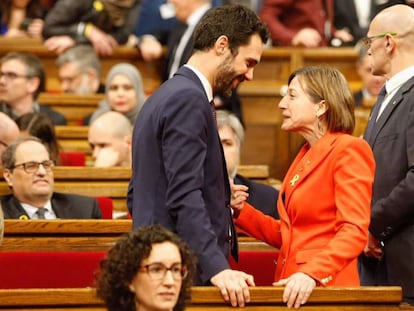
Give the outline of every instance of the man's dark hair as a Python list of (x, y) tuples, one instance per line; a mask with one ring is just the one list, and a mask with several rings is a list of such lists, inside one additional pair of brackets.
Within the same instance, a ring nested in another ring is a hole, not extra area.
[(2, 64), (8, 61), (13, 60), (17, 60), (21, 62), (25, 65), (26, 69), (26, 75), (30, 78), (38, 77), (39, 81), (39, 85), (38, 89), (34, 92), (34, 100), (37, 100), (40, 92), (44, 92), (46, 89), (45, 85), (46, 81), (45, 72), (44, 67), (40, 59), (36, 56), (32, 54), (20, 52), (10, 52), (4, 56), (1, 60)]
[(196, 28), (194, 34), (194, 51), (200, 50), (201, 51), (210, 49), (221, 35), (226, 35), (229, 41), (229, 46), (233, 55), (237, 54), (238, 48), (249, 44), (252, 35), (257, 34), (259, 35), (263, 43), (266, 43), (269, 37), (269, 32), (267, 27), (253, 11), (245, 6), (236, 4), (217, 7), (211, 10), (201, 19)]

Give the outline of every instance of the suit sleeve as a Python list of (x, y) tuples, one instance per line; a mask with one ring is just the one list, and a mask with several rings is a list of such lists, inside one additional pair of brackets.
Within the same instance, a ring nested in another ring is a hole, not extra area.
[[(407, 116), (408, 120), (407, 129), (398, 134), (400, 137), (390, 135), (388, 141), (390, 143), (387, 147), (384, 142), (383, 149), (394, 158), (388, 160), (389, 168), (381, 167), (377, 168), (383, 171), (381, 178), (389, 178), (390, 183), (394, 180), (399, 180), (400, 176), (404, 176), (396, 185), (387, 196), (375, 202), (372, 209), (370, 232), (379, 240), (384, 240), (407, 224), (407, 221), (412, 221), (414, 214), (414, 112), (412, 107)], [(394, 142), (396, 146), (404, 146), (399, 159), (398, 154), (393, 147)], [(388, 174), (387, 170), (394, 170)], [(409, 104), (408, 102), (403, 104)]]
[(93, 200), (92, 209), (92, 219), (102, 219), (102, 215), (101, 211), (99, 207), (99, 203), (98, 203), (97, 199), (94, 198)]
[[(204, 179), (204, 165), (207, 155), (207, 147), (208, 135), (212, 135), (208, 122), (212, 118), (210, 106), (199, 104), (205, 102), (206, 98), (200, 98), (199, 92), (193, 92), (189, 91), (180, 95), (181, 97), (174, 100), (174, 105), (170, 105), (163, 121), (162, 142), (163, 164), (164, 162), (167, 181), (166, 203), (170, 215), (175, 220), (177, 232), (195, 251), (198, 257), (198, 262), (201, 269), (201, 276), (203, 283), (207, 282), (217, 273), (229, 267), (227, 259), (218, 246), (217, 237), (211, 223), (211, 218), (209, 214), (203, 197)], [(222, 164), (216, 163), (220, 168)]]

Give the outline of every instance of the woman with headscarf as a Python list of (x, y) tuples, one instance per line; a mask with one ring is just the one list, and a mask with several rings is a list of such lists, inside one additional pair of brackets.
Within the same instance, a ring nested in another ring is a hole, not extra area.
[(116, 111), (125, 115), (133, 125), (146, 99), (143, 88), (143, 84), (141, 74), (135, 66), (127, 63), (123, 63), (113, 66), (107, 75), (106, 82), (106, 95), (105, 99), (101, 101), (97, 110), (92, 115), (89, 120), (84, 120), (84, 126), (89, 124), (98, 117), (108, 111)]

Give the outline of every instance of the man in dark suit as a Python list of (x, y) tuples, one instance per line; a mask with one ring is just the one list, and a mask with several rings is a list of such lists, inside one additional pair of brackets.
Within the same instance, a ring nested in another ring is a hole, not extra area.
[(103, 218), (96, 199), (78, 195), (53, 192), (54, 179), (53, 172), (54, 163), (50, 159), (50, 155), (46, 148), (39, 139), (32, 137), (18, 139), (14, 142), (4, 151), (2, 156), (3, 166), (3, 175), (5, 179), (12, 191), (12, 194), (0, 197), (0, 199), (5, 219), (54, 219), (58, 218), (69, 219), (98, 219)]
[(364, 1), (358, 0), (334, 0), (334, 26), (339, 30), (344, 30), (353, 36), (353, 40), (344, 44), (349, 45), (354, 45), (362, 38), (366, 35), (370, 21), (380, 11), (387, 7), (397, 4), (402, 4), (406, 2), (403, 0), (381, 0), (383, 1), (373, 0)]
[[(165, 56), (165, 66), (161, 77), (164, 82), (173, 76), (179, 68), (186, 63), (192, 54), (193, 46), (193, 42), (192, 38), (196, 25), (212, 6), (212, 0), (174, 1), (170, 3), (174, 5), (177, 22), (174, 27), (166, 31), (155, 32), (151, 35), (143, 35), (139, 45), (140, 51), (144, 59), (148, 60), (159, 59), (162, 55), (162, 44), (167, 44), (167, 52)], [(230, 97), (222, 96), (224, 94), (215, 94), (214, 101), (216, 108), (229, 110), (236, 114), (243, 124), (241, 101), (236, 89), (234, 90)]]
[(40, 105), (37, 100), (40, 93), (45, 91), (45, 72), (42, 64), (40, 60), (37, 56), (28, 53), (10, 52), (0, 60), (0, 110), (8, 115), (13, 119), (15, 119), (25, 113), (32, 112), (39, 112), (48, 115), (52, 121), (54, 125), (66, 125), (66, 118), (61, 114), (53, 110), (46, 106)]
[(240, 159), (241, 146), (244, 138), (244, 130), (242, 125), (238, 118), (229, 111), (219, 110), (217, 112), (217, 125), (220, 138), (223, 147), (228, 174), (235, 184), (244, 185), (248, 187), (247, 191), (249, 195), (247, 199), (248, 203), (257, 209), (261, 210), (263, 213), (278, 219), (279, 217), (277, 210), (277, 201), (279, 192), (271, 186), (255, 182), (237, 173), (237, 171)]
[(379, 96), (378, 101), (374, 107), (363, 138), (372, 146), (376, 162), (376, 170), (373, 188), (370, 234), (367, 246), (360, 259), (361, 285), (397, 285), (402, 286), (403, 294), (403, 300), (414, 305), (414, 225), (414, 59), (412, 54), (414, 49), (414, 9), (406, 5), (395, 5), (380, 12), (372, 21), (367, 34), (366, 42), (370, 47), (367, 53), (371, 56), (372, 73), (376, 75), (383, 75), (386, 79), (385, 89), (386, 94)]
[(214, 94), (218, 92), (228, 94), (243, 81), (252, 79), (254, 67), (260, 60), (268, 34), (266, 27), (250, 9), (240, 5), (217, 7), (208, 12), (198, 24), (194, 33), (194, 52), (186, 65), (180, 68), (176, 74), (168, 80), (146, 101), (134, 125), (132, 148), (132, 176), (128, 206), (132, 214), (134, 227), (158, 223), (174, 231), (194, 249), (198, 257), (198, 284), (211, 284), (218, 286), (224, 299), (234, 305), (242, 306), (250, 299), (248, 285), (254, 285), (252, 276), (239, 271), (230, 270), (228, 256), (231, 248), (233, 256), (237, 257), (237, 240), (229, 206), (230, 196), (230, 187), (222, 149), (218, 135), (214, 115), (214, 108), (211, 104)]

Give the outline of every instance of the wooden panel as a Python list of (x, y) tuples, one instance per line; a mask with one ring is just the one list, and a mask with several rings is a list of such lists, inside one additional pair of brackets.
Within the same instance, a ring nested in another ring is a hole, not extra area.
[[(399, 310), (401, 298), (401, 287), (342, 287), (315, 288), (307, 304), (300, 309), (316, 311), (379, 311), (393, 311)], [(96, 296), (94, 288), (81, 288), (77, 289), (28, 289), (0, 290), (0, 310), (6, 310), (71, 310), (105, 310), (102, 302)], [(279, 287), (257, 287), (250, 288), (251, 302), (246, 305), (245, 310), (259, 311), (270, 310), (278, 311), (286, 309), (285, 303), (282, 302), (283, 288)], [(224, 302), (216, 287), (192, 287), (191, 301), (185, 310), (230, 310), (234, 309)]]

